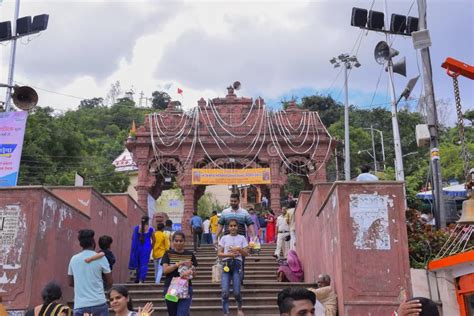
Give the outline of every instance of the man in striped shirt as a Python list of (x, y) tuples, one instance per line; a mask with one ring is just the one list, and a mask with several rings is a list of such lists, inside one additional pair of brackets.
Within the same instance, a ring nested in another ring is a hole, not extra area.
[[(224, 235), (229, 234), (228, 224), (231, 219), (237, 220), (238, 226), (238, 234), (240, 235), (247, 236), (247, 229), (251, 241), (253, 241), (256, 234), (253, 223), (252, 219), (247, 211), (239, 206), (240, 200), (240, 195), (236, 193), (232, 193), (230, 197), (230, 207), (223, 210), (219, 219), (218, 224), (218, 228), (217, 230), (215, 244), (217, 244), (219, 237), (224, 229)], [(245, 259), (243, 259), (242, 266), (242, 281), (243, 283), (244, 273)]]

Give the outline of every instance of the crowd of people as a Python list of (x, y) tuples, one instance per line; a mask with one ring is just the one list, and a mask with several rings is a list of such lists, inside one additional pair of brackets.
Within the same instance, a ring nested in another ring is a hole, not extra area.
[[(154, 310), (153, 304), (148, 303), (138, 309), (138, 314), (134, 309), (127, 287), (113, 284), (111, 272), (116, 260), (111, 249), (113, 241), (110, 236), (101, 236), (98, 240), (100, 250), (96, 253), (95, 232), (89, 229), (83, 229), (78, 232), (79, 243), (83, 250), (72, 257), (68, 269), (69, 286), (74, 287), (74, 306), (73, 310), (60, 303), (62, 295), (61, 288), (55, 283), (47, 284), (42, 293), (43, 303), (30, 311), (28, 316), (81, 316), (85, 315), (106, 316), (109, 312), (109, 305), (117, 316), (150, 316)], [(186, 236), (182, 231), (171, 231), (172, 223), (168, 220), (166, 224), (158, 223), (156, 229), (150, 226), (148, 216), (142, 216), (140, 224), (133, 229), (129, 265), (129, 269), (135, 270), (135, 283), (144, 283), (147, 274), (150, 258), (154, 260), (155, 272), (155, 281), (158, 285), (164, 279), (163, 290), (168, 316), (189, 316), (193, 295), (192, 279), (196, 277), (198, 262), (194, 252), (185, 248)], [(251, 207), (248, 211), (240, 207), (240, 194), (231, 194), (230, 199), (230, 207), (223, 210), (219, 217), (216, 211), (203, 221), (195, 212), (189, 222), (194, 242), (194, 250), (198, 249), (202, 238), (207, 243), (212, 242), (216, 245), (217, 255), (221, 262), (221, 296), (223, 315), (229, 315), (230, 304), (229, 299), (231, 292), (237, 305), (238, 316), (244, 316), (241, 286), (244, 282), (246, 258), (257, 241), (262, 242), (262, 214), (257, 214)], [(283, 282), (302, 282), (305, 277), (296, 250), (295, 200), (290, 200), (277, 218), (270, 209), (264, 220), (266, 226), (263, 234), (265, 241), (276, 242), (275, 258), (279, 261), (277, 280)], [(277, 300), (281, 315), (318, 315), (333, 316), (337, 315), (337, 297), (329, 275), (323, 274), (318, 277), (317, 288), (286, 288), (279, 293)], [(393, 315), (403, 316), (414, 315), (437, 315), (424, 313), (432, 304), (421, 298), (404, 302)]]

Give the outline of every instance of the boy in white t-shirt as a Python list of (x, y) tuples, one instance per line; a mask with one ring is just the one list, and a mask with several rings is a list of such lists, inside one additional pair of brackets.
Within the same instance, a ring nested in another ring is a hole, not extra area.
[(229, 290), (231, 279), (233, 284), (233, 293), (237, 304), (238, 312), (238, 316), (243, 316), (242, 305), (242, 299), (240, 291), (242, 262), (242, 258), (248, 255), (248, 243), (246, 237), (238, 234), (238, 222), (234, 219), (230, 219), (228, 223), (228, 227), (230, 234), (226, 235), (220, 239), (219, 244), (218, 255), (223, 261), (223, 266), (224, 266), (221, 280), (222, 294), (222, 300), (224, 315), (229, 315)]

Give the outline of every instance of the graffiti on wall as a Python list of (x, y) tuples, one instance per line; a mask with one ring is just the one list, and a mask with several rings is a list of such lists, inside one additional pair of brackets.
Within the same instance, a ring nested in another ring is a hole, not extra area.
[(351, 194), (349, 199), (350, 207), (350, 216), (352, 220), (352, 229), (354, 240), (353, 244), (356, 249), (367, 250), (391, 250), (389, 229), (388, 212), (388, 207), (393, 205), (393, 201), (386, 196), (381, 196), (377, 194)]
[[(50, 196), (45, 196), (43, 200), (42, 216), (39, 225), (39, 234), (41, 239), (45, 238), (46, 231), (54, 227), (61, 230), (63, 223), (66, 219), (72, 219), (72, 209), (62, 203), (58, 203), (58, 201)], [(56, 217), (56, 213), (58, 213), (59, 217)]]
[(0, 292), (4, 292), (3, 285), (8, 284), (15, 284), (17, 281), (18, 275), (21, 268), (21, 257), (23, 250), (23, 239), (26, 232), (26, 217), (21, 211), (21, 206), (13, 204), (0, 207)]

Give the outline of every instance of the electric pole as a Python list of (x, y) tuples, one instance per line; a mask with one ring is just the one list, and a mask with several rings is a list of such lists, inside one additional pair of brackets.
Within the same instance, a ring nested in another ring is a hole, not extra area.
[(433, 189), (435, 205), (435, 215), (436, 225), (437, 229), (446, 227), (445, 209), (442, 191), (442, 182), (439, 152), (438, 125), (437, 113), (432, 78), (430, 53), (429, 49), (431, 42), (427, 28), (426, 13), (426, 0), (418, 0), (419, 22), (419, 31), (413, 34), (414, 47), (420, 50), (423, 68), (423, 74), (427, 116), (427, 121), (430, 134), (431, 164), (432, 169)]

